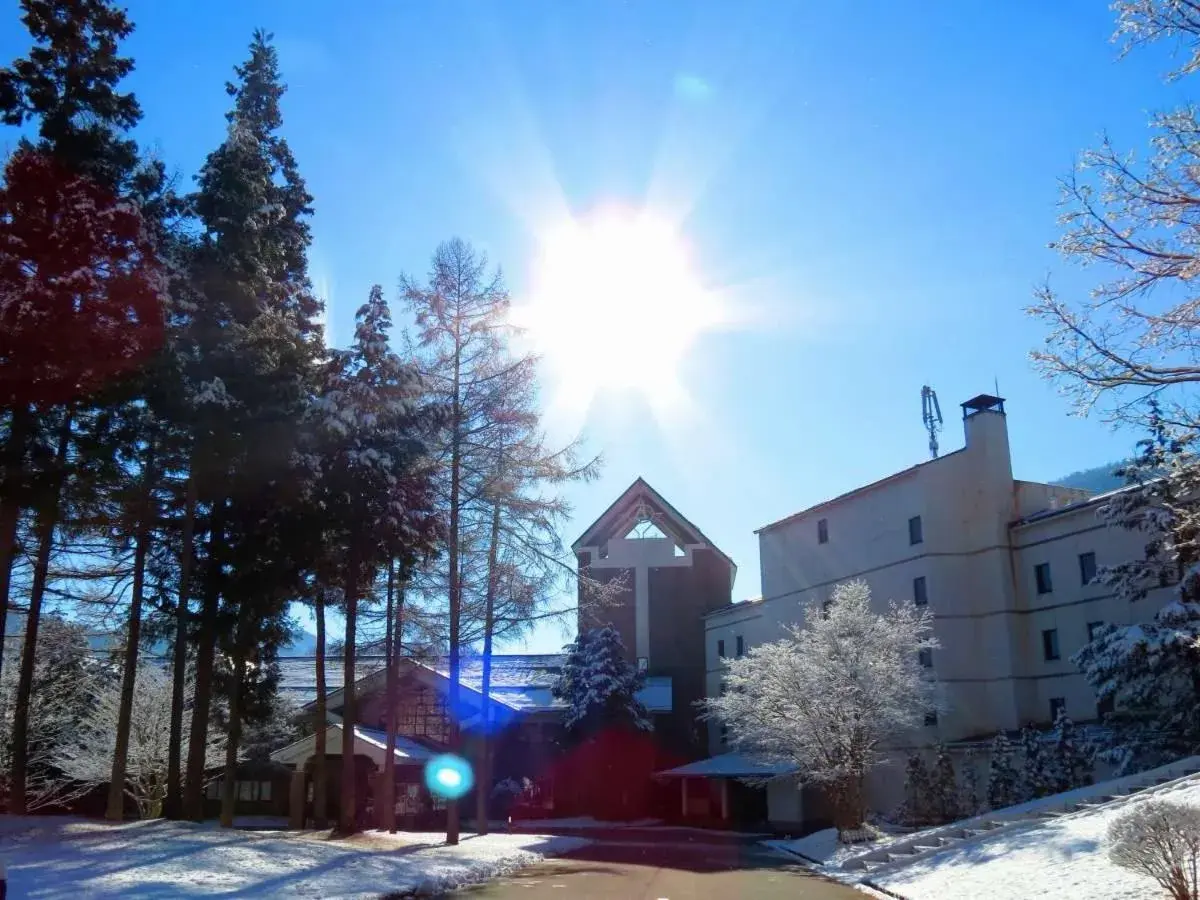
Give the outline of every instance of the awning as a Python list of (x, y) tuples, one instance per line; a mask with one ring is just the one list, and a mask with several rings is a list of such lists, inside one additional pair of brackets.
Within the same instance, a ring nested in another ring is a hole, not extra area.
[(769, 778), (795, 774), (799, 768), (793, 764), (778, 762), (767, 762), (755, 759), (736, 752), (731, 752), (700, 760), (668, 770), (656, 773), (655, 777), (666, 778), (700, 777), (721, 778)]

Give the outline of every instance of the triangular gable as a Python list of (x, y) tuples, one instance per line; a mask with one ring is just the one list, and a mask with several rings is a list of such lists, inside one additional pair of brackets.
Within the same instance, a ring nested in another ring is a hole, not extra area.
[(653, 523), (668, 536), (682, 544), (705, 544), (721, 556), (736, 573), (736, 564), (694, 525), (667, 501), (640, 476), (596, 519), (572, 545), (572, 549), (577, 551), (583, 547), (599, 545), (612, 538), (624, 537), (637, 522), (642, 512), (648, 509), (653, 515)]

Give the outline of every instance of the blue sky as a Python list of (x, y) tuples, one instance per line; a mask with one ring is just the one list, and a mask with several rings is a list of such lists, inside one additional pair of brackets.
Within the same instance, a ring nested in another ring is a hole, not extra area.
[[(758, 593), (756, 527), (926, 457), (918, 394), (924, 382), (936, 387), (948, 419), (942, 447), (961, 444), (956, 404), (994, 385), (1007, 397), (1016, 475), (1044, 480), (1119, 458), (1139, 436), (1078, 419), (1026, 361), (1042, 330), (1023, 313), (1034, 285), (1051, 273), (1061, 289), (1087, 284), (1045, 248), (1056, 232), (1056, 181), (1105, 128), (1125, 147), (1144, 147), (1147, 117), (1180, 90), (1161, 85), (1164, 59), (1143, 54), (1118, 63), (1107, 4), (1098, 0), (996, 3), (636, 2), (259, 2), (138, 0), (128, 5), (138, 28), (127, 48), (139, 65), (131, 82), (147, 114), (141, 134), (186, 181), (222, 136), (226, 81), (257, 25), (274, 31), (287, 81), (286, 131), (316, 201), (312, 276), (327, 299), (330, 340), (347, 341), (354, 311), (375, 281), (393, 290), (401, 271), (423, 273), (436, 242), (457, 234), (501, 262), (516, 299), (527, 291), (541, 223), (558, 204), (580, 215), (605, 204), (645, 205), (670, 215), (690, 246), (699, 278), (727, 296), (740, 321), (700, 336), (684, 360), (681, 375), (696, 409), (688, 422), (660, 421), (639, 394), (604, 392), (587, 412), (587, 445), (607, 458), (602, 480), (571, 492), (578, 513), (568, 541), (641, 474), (739, 563), (736, 599)], [(0, 23), (0, 54), (6, 59), (25, 51), (26, 35), (11, 14)], [(528, 643), (532, 650), (557, 649), (563, 633), (541, 628)]]

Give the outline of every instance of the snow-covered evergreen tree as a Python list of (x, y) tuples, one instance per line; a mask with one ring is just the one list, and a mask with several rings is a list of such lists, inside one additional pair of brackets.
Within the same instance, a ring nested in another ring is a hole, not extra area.
[(939, 742), (936, 747), (935, 761), (930, 776), (930, 808), (933, 820), (937, 824), (955, 821), (959, 816), (959, 786), (953, 762), (949, 752), (943, 743)]
[(1050, 770), (1051, 762), (1043, 734), (1030, 723), (1021, 731), (1021, 759), (1020, 782), (1021, 802), (1047, 796), (1053, 793), (1053, 776)]
[(1046, 749), (1046, 770), (1051, 793), (1057, 793), (1092, 784), (1092, 758), (1088, 748), (1083, 746), (1080, 734), (1065, 710), (1060, 710), (1050, 736), (1052, 741)]
[(803, 625), (787, 626), (784, 639), (754, 647), (745, 657), (727, 662), (727, 693), (705, 701), (707, 716), (729, 726), (732, 747), (764, 758), (794, 764), (830, 798), (835, 825), (843, 832), (860, 828), (865, 816), (864, 784), (867, 773), (886, 758), (886, 745), (920, 727), (929, 710), (940, 706), (938, 689), (918, 660), (921, 649), (936, 647), (929, 610), (893, 602), (884, 613), (872, 609), (870, 591), (865, 581), (857, 580), (836, 586), (827, 607), (814, 598), (806, 607)]
[(623, 642), (615, 627), (608, 625), (583, 631), (567, 649), (567, 657), (559, 678), (553, 689), (554, 695), (567, 703), (564, 724), (568, 732), (577, 739), (589, 737), (609, 728), (631, 727), (640, 730), (650, 730), (652, 726), (648, 713), (636, 696), (644, 682), (644, 675), (628, 660)]
[(990, 809), (1001, 809), (1022, 802), (1021, 780), (1015, 763), (1013, 747), (1004, 732), (999, 732), (991, 745), (987, 790), (987, 804)]
[(962, 761), (962, 772), (959, 784), (959, 797), (958, 806), (959, 816), (963, 818), (974, 816), (980, 812), (980, 796), (976, 760), (972, 752), (968, 752)]
[(929, 771), (920, 752), (914, 751), (909, 755), (905, 770), (904, 799), (898, 816), (903, 824), (914, 827), (925, 825), (931, 823), (931, 788)]
[(1195, 675), (1200, 669), (1200, 571), (1193, 567), (1178, 586), (1178, 598), (1164, 605), (1150, 620), (1127, 626), (1105, 626), (1072, 658), (1101, 700), (1111, 704), (1114, 710), (1104, 719), (1109, 731), (1101, 755), (1119, 766), (1121, 771), (1136, 771), (1200, 751), (1200, 682)]

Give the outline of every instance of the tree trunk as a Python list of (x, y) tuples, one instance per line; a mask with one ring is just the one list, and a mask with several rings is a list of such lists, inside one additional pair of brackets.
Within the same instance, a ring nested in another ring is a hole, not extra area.
[[(459, 545), (461, 474), (461, 451), (462, 411), (460, 394), (460, 373), (461, 363), (460, 348), (456, 346), (454, 361), (451, 452), (450, 461), (451, 477), (447, 549), (448, 563), (449, 637), (448, 739), (450, 752), (459, 756), (461, 748), (461, 732), (459, 726), (460, 704), (460, 657), (461, 585), (459, 569)], [(458, 799), (447, 799), (447, 821), (446, 844), (458, 845), (460, 836), (460, 813)]]
[(184, 789), (184, 817), (195, 821), (203, 821), (207, 742), (210, 715), (214, 660), (220, 593), (224, 535), (223, 504), (223, 499), (214, 504), (209, 542), (208, 570), (206, 574), (196, 654), (195, 684)]
[(315, 600), (316, 639), (315, 643), (316, 697), (314, 712), (314, 732), (315, 740), (312, 777), (313, 789), (313, 826), (320, 830), (328, 827), (327, 804), (328, 779), (327, 744), (327, 732), (329, 725), (327, 720), (326, 699), (327, 692), (325, 662), (326, 652), (325, 617), (325, 592), (323, 587), (318, 587)]
[(395, 809), (395, 748), (396, 740), (395, 691), (396, 669), (395, 584), (395, 566), (393, 557), (388, 563), (386, 595), (385, 676), (386, 731), (384, 764), (382, 780), (376, 804), (379, 812), (378, 827), (391, 833), (396, 832)]
[(491, 711), (492, 703), (490, 696), (495, 597), (497, 592), (498, 574), (497, 570), (500, 529), (500, 507), (497, 502), (493, 507), (488, 556), (488, 577), (486, 589), (481, 694), (481, 728), (480, 753), (476, 783), (476, 828), (478, 834), (484, 835), (488, 834), (488, 802), (491, 790), (493, 745), (491, 731)]
[(41, 608), (47, 581), (49, 564), (57, 522), (59, 516), (72, 417), (68, 413), (61, 427), (55, 458), (56, 471), (51, 494), (38, 514), (36, 538), (38, 544), (28, 609), (14, 712), (11, 745), (11, 773), (9, 813), (22, 816), (26, 811), (29, 712), (32, 694), (37, 639)]
[(124, 808), (124, 787), (139, 649), (146, 562), (151, 535), (151, 522), (155, 517), (151, 502), (155, 477), (155, 444), (151, 437), (144, 466), (142, 495), (140, 499), (136, 534), (133, 578), (116, 734), (107, 801), (106, 818), (112, 821), (122, 821)]
[(863, 785), (864, 780), (862, 776), (849, 775), (828, 786), (828, 795), (831, 803), (833, 822), (839, 833), (842, 834), (862, 828), (865, 818), (865, 795)]
[(354, 729), (357, 717), (355, 690), (356, 630), (357, 619), (358, 561), (356, 551), (352, 543), (349, 555), (347, 575), (344, 588), (345, 610), (345, 629), (343, 675), (342, 775), (339, 831), (346, 836), (358, 831), (356, 785), (356, 771), (354, 751)]
[(229, 702), (225, 765), (221, 786), (220, 824), (222, 828), (233, 828), (237, 795), (237, 768), (241, 729), (243, 685), (245, 669), (247, 619), (249, 604), (243, 601), (239, 610), (237, 627), (234, 637), (232, 685)]
[(168, 819), (179, 819), (182, 814), (182, 758), (184, 706), (186, 701), (187, 659), (187, 638), (191, 572), (193, 560), (193, 545), (198, 488), (194, 460), (189, 471), (182, 528), (177, 610), (175, 620), (175, 639), (173, 651), (173, 683), (166, 793), (164, 812)]
[(0, 483), (0, 675), (2, 670), (11, 587), (11, 576), (16, 554), (17, 532), (21, 512), (20, 479), (32, 418), (29, 408), (22, 403), (13, 409), (10, 419), (9, 435), (4, 451), (4, 468), (3, 479)]

